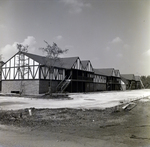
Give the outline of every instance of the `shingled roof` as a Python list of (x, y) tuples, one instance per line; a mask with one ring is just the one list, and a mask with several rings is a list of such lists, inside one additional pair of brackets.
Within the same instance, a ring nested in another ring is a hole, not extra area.
[(107, 68), (105, 69), (94, 69), (94, 72), (97, 74), (99, 74), (107, 76), (113, 76), (113, 74), (114, 68)]
[(122, 77), (127, 80), (135, 80), (135, 78), (134, 74), (121, 74), (121, 78)]
[[(67, 58), (57, 58), (59, 59), (55, 61), (54, 66), (55, 67), (63, 68), (70, 69), (71, 69), (73, 65), (79, 57), (69, 57)], [(42, 65), (46, 65), (49, 66), (48, 63), (50, 62), (48, 62), (46, 57), (33, 54), (24, 52), (22, 52), (23, 54), (34, 60)], [(54, 60), (53, 59), (49, 59), (52, 60), (54, 63)]]
[(44, 56), (41, 56), (29, 53), (23, 52), (22, 53), (35, 61), (43, 65), (45, 64), (45, 60), (46, 61)]
[(67, 69), (71, 69), (73, 65), (79, 57), (70, 57), (66, 58), (59, 58), (58, 64), (60, 64), (61, 62), (62, 66), (63, 67)]

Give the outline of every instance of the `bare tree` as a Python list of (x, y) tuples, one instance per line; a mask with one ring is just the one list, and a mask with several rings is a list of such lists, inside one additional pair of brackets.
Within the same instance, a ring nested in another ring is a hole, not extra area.
[(17, 68), (19, 75), (20, 80), (21, 78), (20, 87), (20, 94), (21, 96), (24, 92), (25, 85), (24, 85), (23, 81), (25, 77), (25, 76), (28, 72), (29, 69), (27, 63), (26, 62), (25, 55), (21, 53), (24, 52), (28, 52), (28, 46), (25, 46), (21, 44), (17, 44), (17, 48), (19, 52), (18, 59), (18, 64), (17, 62), (18, 66), (18, 70)]
[[(46, 47), (44, 48), (40, 48), (45, 54), (46, 52), (46, 65), (47, 65), (49, 69), (49, 73), (54, 71), (54, 67), (57, 60), (58, 63), (59, 59), (59, 56), (67, 52), (69, 50), (67, 49), (63, 50), (57, 46), (57, 44), (53, 42), (53, 43), (52, 47), (48, 42), (44, 40), (45, 44), (46, 42)], [(49, 86), (49, 90), (48, 92), (51, 97), (52, 93), (52, 78), (51, 80), (49, 76), (49, 81), (50, 85)]]

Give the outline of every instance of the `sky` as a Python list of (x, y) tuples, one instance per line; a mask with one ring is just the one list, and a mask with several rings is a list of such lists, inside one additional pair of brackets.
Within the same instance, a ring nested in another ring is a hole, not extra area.
[(78, 56), (82, 60), (90, 60), (94, 68), (112, 68), (119, 69), (121, 74), (150, 75), (150, 0), (0, 0), (0, 52), (3, 61), (6, 61), (14, 55), (17, 51), (16, 44), (19, 43), (29, 46), (28, 52), (40, 55), (44, 55), (42, 51), (38, 48), (45, 47), (44, 39), (50, 44), (54, 42), (62, 49), (69, 49), (67, 53), (61, 57), (74, 57)]

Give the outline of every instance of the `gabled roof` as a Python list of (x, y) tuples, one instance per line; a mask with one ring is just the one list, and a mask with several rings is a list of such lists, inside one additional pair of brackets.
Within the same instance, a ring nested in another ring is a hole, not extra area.
[[(71, 69), (73, 65), (79, 57), (69, 57), (67, 58), (58, 58), (58, 60), (54, 61), (53, 59), (49, 59), (53, 62), (55, 62), (54, 65), (54, 67), (58, 67), (62, 68)], [(34, 60), (42, 65), (45, 65), (49, 66), (49, 62), (48, 62), (46, 57), (33, 54), (24, 52), (21, 52), (30, 58)]]
[(122, 77), (127, 80), (135, 80), (135, 78), (134, 74), (121, 74), (121, 78)]
[(103, 73), (102, 73), (100, 69), (94, 69), (94, 73), (100, 75), (102, 75), (107, 76)]
[(45, 64), (46, 60), (44, 59), (47, 59), (43, 56), (41, 56), (29, 53), (23, 52), (22, 53), (30, 58), (43, 65)]
[(128, 80), (123, 77), (121, 77), (121, 80), (126, 84), (128, 84)]
[(84, 69), (85, 67), (86, 69), (87, 63), (88, 65), (89, 60), (82, 60), (81, 63)]
[(104, 75), (107, 76), (113, 76), (113, 74), (114, 68), (107, 68), (105, 69), (94, 69), (95, 73), (98, 74)]
[[(81, 61), (82, 66), (84, 69), (93, 72), (93, 67), (91, 63), (90, 60), (83, 60)], [(91, 66), (89, 67), (89, 65)], [(89, 68), (90, 68), (90, 69)]]
[(135, 76), (135, 81), (140, 81), (141, 80), (140, 76)]
[(115, 72), (116, 77), (118, 77), (119, 76), (120, 78), (120, 74), (119, 70), (114, 70)]
[(66, 58), (59, 58), (59, 62), (58, 60), (57, 64), (62, 64), (62, 68), (63, 67), (67, 69), (71, 69), (74, 64), (79, 57), (70, 57)]

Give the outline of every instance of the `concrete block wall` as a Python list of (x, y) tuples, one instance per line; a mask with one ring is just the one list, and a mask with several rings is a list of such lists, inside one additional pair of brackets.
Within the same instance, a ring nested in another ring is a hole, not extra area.
[[(23, 94), (30, 95), (46, 93), (48, 92), (49, 84), (49, 80), (24, 80), (23, 83), (24, 87), (23, 85)], [(21, 90), (20, 86), (21, 88), (21, 81), (17, 81), (17, 80), (15, 81), (2, 81), (2, 93), (11, 93), (13, 91), (19, 91)], [(85, 92), (103, 91), (107, 90), (106, 89), (106, 84), (92, 83), (86, 83), (85, 88)], [(56, 87), (60, 81), (52, 81), (52, 90), (55, 90)]]
[[(29, 95), (27, 94), (33, 95), (31, 94), (35, 95), (33, 94), (39, 94), (39, 80), (26, 80), (22, 82), (23, 84), (22, 83), (23, 87), (23, 94)], [(2, 81), (2, 93), (11, 93), (13, 91), (20, 91), (21, 89), (21, 81)]]
[(94, 83), (94, 91), (106, 91), (106, 84), (104, 83)]
[[(42, 94), (43, 93), (47, 93), (49, 90), (49, 85), (50, 81), (48, 80), (40, 80), (39, 83), (39, 93)], [(54, 93), (56, 89), (56, 88), (60, 81), (53, 81), (51, 82), (52, 86), (52, 89), (51, 89)]]
[(85, 83), (85, 92), (93, 92), (94, 91), (94, 87), (93, 83)]
[(39, 92), (40, 94), (45, 93), (47, 93), (48, 92), (49, 82), (48, 80), (40, 80), (39, 83)]
[(106, 83), (86, 83), (85, 90), (85, 92), (89, 92), (102, 91), (106, 91)]
[(27, 80), (29, 81), (24, 81), (25, 87), (25, 94), (32, 94), (30, 95), (35, 94), (39, 94), (39, 80)]

